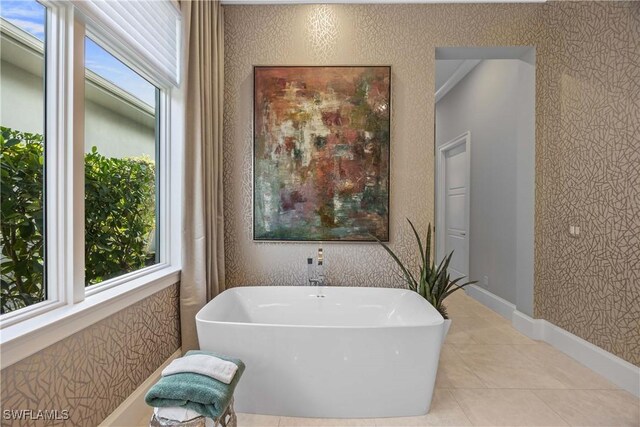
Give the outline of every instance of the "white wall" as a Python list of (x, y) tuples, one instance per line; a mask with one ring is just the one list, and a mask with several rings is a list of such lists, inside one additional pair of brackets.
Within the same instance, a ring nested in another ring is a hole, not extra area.
[[(86, 142), (85, 151), (89, 152), (94, 144), (100, 153), (108, 157), (134, 157), (146, 155), (155, 160), (155, 125), (153, 116), (136, 108), (126, 101), (108, 94), (91, 82), (87, 87), (87, 99), (85, 103), (85, 118)], [(44, 121), (44, 105), (43, 80), (41, 76), (34, 74), (3, 59), (0, 64), (0, 125), (17, 130), (33, 133), (43, 133)]]
[[(534, 179), (534, 79), (533, 65), (520, 60), (484, 60), (436, 104), (436, 144), (440, 145), (467, 131), (471, 132), (470, 248), (469, 277), (487, 290), (517, 305), (519, 310), (532, 315), (533, 297), (533, 201)], [(488, 276), (488, 285), (482, 280)]]
[(143, 154), (155, 160), (155, 133), (153, 121), (151, 126), (139, 122), (117, 113), (112, 110), (92, 101), (86, 101), (85, 106), (85, 151), (89, 152), (92, 146), (96, 146), (99, 153), (109, 157), (137, 157)]
[(516, 243), (517, 261), (516, 270), (517, 284), (516, 305), (519, 311), (533, 317), (534, 271), (534, 247), (535, 181), (535, 52), (532, 48), (530, 53), (523, 57), (524, 61), (518, 61), (518, 72), (519, 82), (514, 96), (522, 101), (518, 103), (518, 113), (516, 130), (517, 150), (517, 197), (516, 202), (517, 228)]
[(0, 125), (31, 133), (42, 133), (44, 124), (44, 99), (42, 78), (17, 67), (3, 59), (0, 63)]

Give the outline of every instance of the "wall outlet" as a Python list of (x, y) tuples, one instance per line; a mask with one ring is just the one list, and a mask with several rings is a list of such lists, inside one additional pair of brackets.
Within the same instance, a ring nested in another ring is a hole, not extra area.
[(483, 276), (483, 278), (482, 283), (484, 287), (488, 287), (489, 280), (488, 276), (484, 275), (486, 276)]
[(580, 226), (572, 225), (570, 225), (569, 228), (569, 235), (572, 237), (577, 238), (580, 234)]

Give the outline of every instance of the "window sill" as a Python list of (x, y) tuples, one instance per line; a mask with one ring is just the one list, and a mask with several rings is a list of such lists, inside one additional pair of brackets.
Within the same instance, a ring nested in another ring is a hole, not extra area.
[(0, 369), (3, 369), (101, 320), (106, 318), (127, 307), (150, 296), (180, 280), (180, 268), (169, 266), (122, 284), (88, 296), (84, 301), (71, 305), (66, 305), (6, 327), (0, 331)]

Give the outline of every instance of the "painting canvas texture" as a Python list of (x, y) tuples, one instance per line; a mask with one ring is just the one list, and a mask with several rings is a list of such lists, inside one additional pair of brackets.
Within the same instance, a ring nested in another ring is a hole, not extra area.
[(389, 164), (390, 142), (390, 66), (347, 66), (343, 67), (254, 67), (254, 240), (329, 241), (389, 241)]

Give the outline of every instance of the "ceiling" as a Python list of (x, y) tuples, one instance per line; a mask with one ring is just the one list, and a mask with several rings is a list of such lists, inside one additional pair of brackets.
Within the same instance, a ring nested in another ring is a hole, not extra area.
[(496, 59), (519, 59), (529, 63), (535, 66), (535, 47), (525, 46), (496, 46), (492, 47), (458, 47), (436, 48), (435, 81), (435, 98), (437, 102), (441, 99), (472, 70), (476, 66), (483, 60)]
[(482, 61), (479, 59), (450, 59), (440, 60), (436, 59), (436, 71), (435, 82), (436, 80), (435, 101), (437, 102), (441, 99)]
[(436, 60), (435, 71), (435, 88), (436, 92), (449, 80), (458, 67), (464, 62), (464, 59), (454, 59), (452, 60)]
[(494, 46), (492, 47), (446, 47), (436, 48), (435, 56), (437, 60), (472, 59), (523, 59), (531, 52), (536, 50), (531, 46)]

